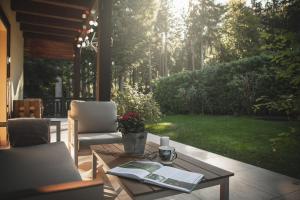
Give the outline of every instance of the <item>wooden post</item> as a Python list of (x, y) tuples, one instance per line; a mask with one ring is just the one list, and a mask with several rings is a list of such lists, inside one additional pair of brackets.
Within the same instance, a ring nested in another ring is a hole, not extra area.
[(80, 49), (75, 46), (74, 49), (75, 55), (74, 59), (73, 72), (73, 97), (74, 99), (78, 99), (80, 96)]
[(112, 71), (111, 66), (112, 68), (111, 53), (111, 42), (112, 24), (111, 19), (112, 21), (112, 0), (98, 0), (99, 20), (99, 24), (97, 32), (98, 36), (98, 41), (97, 62), (96, 85), (96, 101), (110, 101), (111, 97), (111, 91)]

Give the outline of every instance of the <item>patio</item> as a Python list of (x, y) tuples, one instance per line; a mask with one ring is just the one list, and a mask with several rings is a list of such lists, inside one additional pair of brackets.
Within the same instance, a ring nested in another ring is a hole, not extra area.
[[(73, 71), (74, 75), (72, 83), (74, 87), (74, 91), (73, 98), (78, 99), (80, 95), (79, 89), (80, 85), (80, 70), (79, 62), (80, 56), (78, 46), (79, 38), (86, 36), (88, 19), (87, 16), (94, 7), (95, 0), (81, 1), (32, 0), (20, 1), (13, 0), (11, 1), (2, 1), (0, 9), (1, 24), (0, 28), (1, 34), (1, 56), (8, 59), (1, 59), (0, 65), (1, 78), (0, 99), (1, 103), (0, 108), (0, 121), (6, 122), (10, 116), (12, 100), (23, 99), (23, 61), (24, 55), (41, 58), (58, 58), (74, 61)], [(177, 142), (171, 141), (170, 145), (174, 146), (177, 151), (226, 170), (231, 171), (235, 174), (230, 181), (230, 199), (237, 200), (272, 199), (293, 200), (300, 199), (300, 180), (257, 167)], [(103, 3), (95, 6), (101, 11), (99, 17), (103, 23), (99, 24), (97, 31), (102, 37), (97, 38), (99, 43), (104, 45), (98, 46), (97, 61), (96, 99), (102, 101), (106, 101), (110, 100), (111, 92), (111, 20), (111, 1), (101, 1)], [(204, 189), (187, 194), (181, 194), (163, 199), (208, 199), (210, 200), (219, 199), (219, 187), (215, 186), (208, 189)], [(88, 150), (86, 154), (79, 155), (79, 170), (81, 175), (84, 180), (91, 180), (92, 173), (91, 166), (92, 157)], [(61, 140), (67, 143), (68, 139), (68, 126), (67, 119), (54, 119), (61, 121)], [(2, 128), (0, 131), (0, 145), (7, 145), (7, 140), (6, 131)], [(147, 140), (157, 143), (159, 142), (159, 136), (150, 133)], [(51, 128), (51, 140), (55, 141), (56, 137), (56, 131)]]
[[(173, 141), (171, 141), (171, 145), (175, 147), (177, 151), (191, 156), (195, 158), (208, 163), (226, 170), (234, 172), (235, 175), (230, 179), (230, 199), (235, 200), (245, 199), (246, 200), (259, 200), (263, 199), (270, 200), (295, 200), (300, 199), (300, 181), (296, 179), (277, 173), (254, 166), (212, 153)], [(215, 186), (207, 189), (203, 189), (193, 192), (190, 194), (182, 194), (162, 199), (182, 199), (182, 198), (194, 200), (199, 199), (211, 199), (209, 200), (219, 199), (219, 186)], [(79, 168), (82, 178), (86, 180), (90, 180), (92, 175), (91, 162), (92, 158), (90, 154), (79, 156)], [(62, 141), (67, 142), (67, 127), (68, 127), (66, 119), (55, 119), (61, 121), (61, 137)], [(148, 134), (148, 140), (159, 144), (159, 136), (152, 134)], [(54, 128), (51, 131), (51, 139), (55, 141), (56, 133)]]

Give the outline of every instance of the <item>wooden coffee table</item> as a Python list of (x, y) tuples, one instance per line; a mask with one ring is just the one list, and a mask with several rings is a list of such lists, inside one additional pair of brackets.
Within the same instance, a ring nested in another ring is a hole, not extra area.
[[(158, 144), (147, 142), (144, 156), (134, 156), (124, 153), (123, 144), (114, 144), (92, 145), (91, 147), (93, 158), (93, 178), (96, 178), (97, 168), (101, 177), (116, 193), (116, 199), (137, 199), (150, 200), (183, 193), (178, 191), (167, 189), (144, 183), (134, 180), (115, 176), (106, 173), (109, 169), (133, 160), (146, 160), (159, 161), (158, 154)], [(178, 168), (200, 173), (204, 175), (204, 179), (196, 186), (195, 190), (213, 186), (220, 185), (220, 200), (229, 200), (229, 177), (233, 176), (234, 174), (196, 159), (187, 155), (177, 152), (178, 157), (174, 162), (172, 166)]]

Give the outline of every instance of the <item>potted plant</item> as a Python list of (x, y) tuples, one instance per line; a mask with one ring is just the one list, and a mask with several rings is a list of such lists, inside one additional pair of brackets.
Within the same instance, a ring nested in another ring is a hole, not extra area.
[(125, 114), (118, 118), (118, 128), (119, 130), (122, 134), (122, 140), (124, 147), (124, 149), (126, 153), (135, 154), (142, 154), (144, 153), (145, 145), (147, 137), (147, 132), (145, 132), (145, 126), (144, 121), (137, 112), (129, 112)]

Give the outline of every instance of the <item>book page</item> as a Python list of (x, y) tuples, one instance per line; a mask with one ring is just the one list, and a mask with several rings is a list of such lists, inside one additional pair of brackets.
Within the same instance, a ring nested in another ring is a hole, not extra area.
[(147, 172), (149, 171), (138, 169), (134, 169), (118, 167), (116, 167), (110, 170), (109, 171), (110, 174), (119, 175), (130, 178), (141, 179), (142, 179), (151, 173)]
[(157, 185), (164, 186), (175, 189), (187, 192), (191, 192), (196, 185), (203, 177), (203, 175), (198, 173), (190, 172), (183, 170), (171, 167), (166, 166), (159, 169), (151, 174), (147, 175), (145, 178), (146, 181)]
[(160, 164), (161, 163), (146, 161), (133, 161), (126, 163), (118, 167), (116, 167), (108, 171), (108, 172), (112, 174), (125, 176), (131, 178), (142, 179), (153, 172), (164, 166)]
[(166, 166), (154, 172), (156, 174), (161, 176), (165, 176), (167, 178), (171, 178), (175, 180), (181, 181), (189, 183), (196, 183), (199, 178), (199, 174), (197, 173), (187, 171), (171, 167)]

